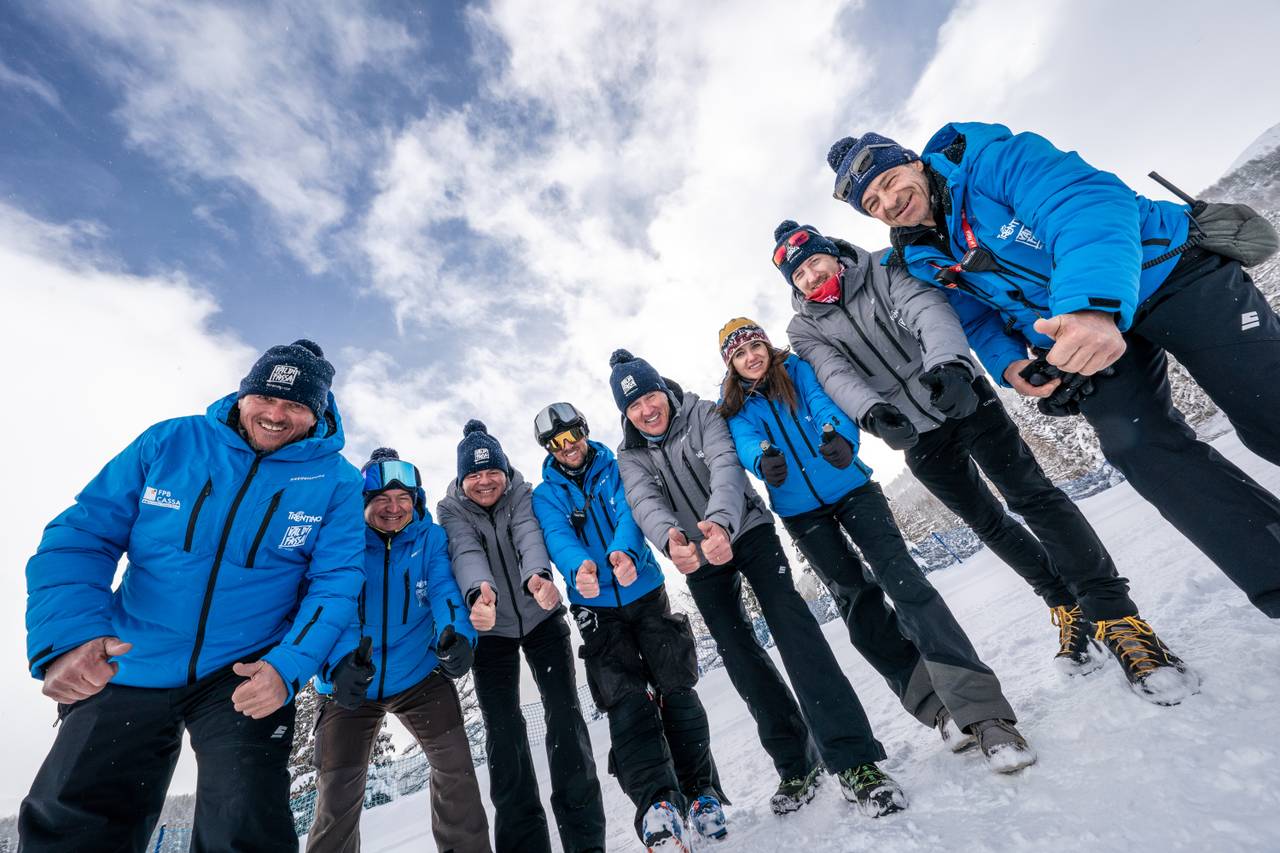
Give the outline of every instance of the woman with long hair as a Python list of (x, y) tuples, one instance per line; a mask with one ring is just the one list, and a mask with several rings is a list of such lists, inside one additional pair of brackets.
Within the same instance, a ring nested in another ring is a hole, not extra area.
[[(857, 454), (860, 433), (855, 423), (827, 397), (810, 366), (792, 353), (773, 347), (763, 329), (751, 320), (737, 317), (720, 330), (720, 350), (727, 367), (720, 403), (742, 465), (766, 484), (772, 506), (798, 548), (836, 600), (854, 646), (887, 681), (908, 712), (925, 725), (938, 728), (945, 743), (958, 752), (978, 744), (989, 765), (998, 772), (1013, 772), (1034, 762), (1037, 756), (1014, 726), (1015, 716), (993, 671), (984, 664), (943, 599), (911, 558), (881, 489)], [(858, 547), (876, 580), (868, 580), (861, 561), (848, 540)]]

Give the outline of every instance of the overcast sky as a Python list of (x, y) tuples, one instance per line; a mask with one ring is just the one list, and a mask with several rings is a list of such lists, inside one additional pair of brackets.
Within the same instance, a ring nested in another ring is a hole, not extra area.
[[(376, 445), (391, 444), (424, 469), (433, 506), (451, 477), (464, 420), (480, 417), (534, 483), (543, 456), (530, 438), (532, 414), (550, 400), (570, 399), (587, 413), (597, 438), (614, 445), (621, 433), (607, 384), (609, 352), (625, 346), (695, 392), (712, 397), (722, 373), (715, 333), (728, 318), (751, 315), (783, 343), (789, 292), (769, 260), (774, 225), (790, 217), (874, 249), (888, 242), (884, 228), (833, 201), (825, 152), (837, 137), (876, 129), (916, 149), (947, 120), (988, 120), (1042, 133), (1149, 194), (1164, 194), (1144, 176), (1153, 168), (1193, 192), (1213, 182), (1248, 144), (1278, 121), (1280, 7), (1267, 0), (1216, 5), (1187, 2), (684, 2), (623, 3), (499, 0), (488, 4), (151, 2), (144, 0), (20, 0), (0, 5), (0, 348), (10, 409), (0, 428), (10, 470), (0, 502), (6, 616), (0, 638), (6, 729), (0, 815), (15, 808), (53, 737), (53, 706), (24, 672), (22, 569), (46, 524), (108, 458), (154, 420), (194, 412), (233, 388), (261, 349), (306, 335), (321, 343), (338, 369), (335, 390), (348, 427), (348, 457), (358, 465)], [(870, 439), (864, 455), (886, 481), (902, 467), (897, 455)], [(184, 768), (172, 790), (192, 790), (193, 776)]]

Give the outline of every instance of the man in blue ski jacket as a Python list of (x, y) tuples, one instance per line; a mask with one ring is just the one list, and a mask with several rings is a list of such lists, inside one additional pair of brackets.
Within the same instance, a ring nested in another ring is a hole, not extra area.
[(377, 448), (363, 467), (366, 579), (355, 619), (316, 678), (316, 691), (327, 698), (317, 711), (314, 757), (317, 774), (316, 818), (308, 834), (307, 853), (354, 853), (360, 848), (359, 825), (372, 749), (387, 713), (393, 713), (417, 740), (430, 766), (431, 825), (437, 849), (465, 853), (491, 853), (488, 829), (457, 692), (451, 680), (464, 676), (471, 666), (476, 635), (452, 572), (445, 531), (431, 520), (418, 467), (400, 459), (394, 448)]
[(949, 123), (928, 140), (921, 156), (876, 133), (839, 140), (828, 154), (838, 198), (890, 226), (895, 251), (885, 260), (945, 289), (961, 318), (972, 346), (993, 378), (1023, 394), (1045, 398), (1042, 412), (1083, 415), (1097, 432), (1104, 453), (1143, 497), (1220, 568), (1268, 617), (1280, 618), (1280, 500), (1194, 435), (1171, 400), (1166, 353), (1173, 354), (1230, 420), (1245, 447), (1280, 465), (1280, 384), (1268, 379), (1280, 366), (1280, 320), (1234, 257), (1240, 248), (1205, 240), (1186, 206), (1139, 196), (1115, 175), (1099, 170), (1034, 133), (1013, 133), (1001, 124)]
[[(59, 706), (60, 731), (19, 812), (19, 831), (24, 851), (144, 850), (158, 818), (186, 730), (199, 763), (193, 849), (296, 851), (287, 766), (293, 735), (293, 696), (322, 664), (354, 615), (363, 577), (360, 476), (340, 454), (345, 434), (329, 387), (334, 373), (318, 345), (302, 340), (268, 349), (233, 393), (212, 404), (204, 415), (167, 420), (152, 426), (109, 463), (49, 526), (27, 568), (29, 669)], [(122, 554), (128, 560), (118, 587), (111, 584)]]
[(659, 567), (627, 505), (616, 456), (605, 446), (589, 439), (587, 419), (570, 403), (558, 402), (544, 408), (535, 418), (534, 439), (549, 452), (543, 466), (543, 482), (534, 490), (533, 503), (551, 558), (565, 579), (572, 611), (583, 639), (582, 655), (593, 700), (608, 715), (612, 748), (609, 767), (636, 808), (635, 826), (645, 846), (656, 843), (664, 832), (679, 833), (685, 814), (699, 835), (720, 838), (726, 834), (720, 787), (712, 754), (706, 713), (694, 688), (698, 676), (696, 646), (686, 615), (672, 613)]

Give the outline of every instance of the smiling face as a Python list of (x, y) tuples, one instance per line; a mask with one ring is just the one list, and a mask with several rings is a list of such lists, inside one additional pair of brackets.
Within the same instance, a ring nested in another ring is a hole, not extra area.
[(839, 275), (842, 269), (838, 259), (827, 253), (817, 253), (806, 259), (795, 271), (792, 276), (792, 281), (795, 287), (806, 297), (810, 295), (821, 285), (833, 276)]
[(668, 429), (670, 418), (670, 402), (665, 391), (654, 390), (636, 399), (627, 407), (626, 416), (630, 423), (643, 433), (653, 436), (663, 435)]
[(408, 525), (413, 519), (414, 500), (412, 494), (406, 490), (393, 488), (382, 492), (374, 496), (365, 508), (364, 516), (367, 524), (384, 533), (396, 533)]
[(584, 437), (552, 452), (553, 458), (566, 469), (575, 470), (582, 466), (586, 460), (588, 439)]
[(469, 474), (462, 480), (461, 487), (464, 495), (479, 506), (486, 509), (495, 505), (505, 491), (507, 483), (506, 473), (499, 469), (486, 469)]
[(737, 348), (731, 358), (731, 364), (734, 370), (741, 378), (753, 382), (763, 377), (769, 368), (771, 357), (769, 345), (765, 341), (755, 340)]
[(316, 423), (316, 418), (311, 409), (300, 403), (262, 395), (247, 394), (238, 401), (240, 424), (251, 447), (258, 452), (271, 452), (306, 436)]
[(866, 213), (890, 227), (907, 227), (919, 225), (934, 226), (930, 204), (930, 192), (922, 161), (914, 161), (888, 170), (879, 175), (869, 184), (862, 197), (862, 206)]

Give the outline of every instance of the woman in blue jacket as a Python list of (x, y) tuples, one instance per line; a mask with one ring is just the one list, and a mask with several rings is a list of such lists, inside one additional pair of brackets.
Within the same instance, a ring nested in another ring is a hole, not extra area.
[[(722, 389), (722, 407), (743, 466), (766, 483), (772, 507), (802, 554), (831, 591), (846, 622), (853, 646), (883, 675), (909, 712), (927, 726), (936, 726), (954, 752), (979, 744), (992, 769), (1011, 773), (1034, 762), (1036, 755), (1014, 726), (1015, 716), (993, 672), (983, 663), (943, 599), (912, 560), (878, 484), (870, 479), (871, 470), (856, 457), (859, 429), (824, 393), (812, 368), (798, 357), (773, 347), (761, 326), (739, 317), (722, 327), (719, 348), (728, 368)], [(847, 545), (846, 533), (862, 553), (877, 580), (867, 581), (857, 554)]]
[(427, 512), (419, 471), (390, 448), (378, 448), (364, 466), (365, 584), (359, 598), (358, 615), (331, 654), (337, 664), (323, 667), (316, 680), (317, 693), (331, 697), (320, 706), (316, 722), (314, 763), (317, 769), (316, 818), (308, 836), (307, 853), (352, 853), (359, 850), (359, 824), (372, 748), (387, 712), (395, 714), (420, 744), (430, 766), (432, 830), (437, 848), (465, 853), (490, 853), (489, 829), (478, 786), (458, 696), (451, 679), (461, 678), (470, 667), (476, 635), (452, 572), (445, 532)]

